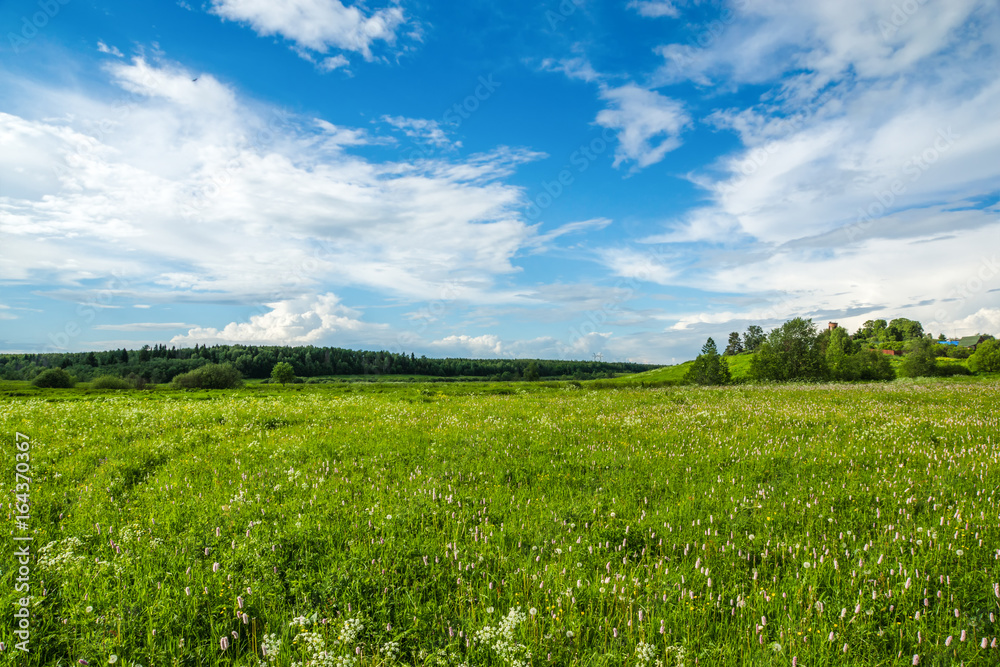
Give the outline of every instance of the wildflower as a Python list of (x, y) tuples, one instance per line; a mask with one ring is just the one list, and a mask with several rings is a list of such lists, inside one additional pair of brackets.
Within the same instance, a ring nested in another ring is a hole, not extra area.
[(945, 643), (945, 647), (950, 646), (953, 640), (953, 636), (950, 635), (946, 638)]
[(110, 664), (114, 664), (118, 661), (118, 656), (114, 654), (111, 654), (108, 659), (108, 663)]
[(222, 651), (226, 651), (228, 649), (229, 643), (228, 638), (226, 637), (221, 637), (220, 640), (220, 647)]
[(79, 659), (78, 660), (78, 664), (85, 665), (85, 666), (90, 664), (89, 663), (86, 659), (81, 658)]
[[(573, 631), (569, 630), (566, 633), (567, 638), (572, 638), (574, 635)], [(984, 644), (986, 640), (984, 638)]]
[(966, 631), (967, 630), (963, 629), (960, 636), (960, 642), (965, 642), (966, 640)]
[(917, 666), (915, 665), (919, 665), (919, 662), (920, 658), (919, 654), (914, 654), (912, 661), (912, 665)]
[(93, 611), (93, 607), (91, 606), (87, 606), (85, 610), (87, 613), (91, 613)]
[(531, 616), (535, 616), (537, 613), (537, 609), (533, 607), (529, 609), (529, 613)]
[(964, 555), (964, 551), (962, 549), (958, 549), (955, 551), (956, 555), (960, 557)]

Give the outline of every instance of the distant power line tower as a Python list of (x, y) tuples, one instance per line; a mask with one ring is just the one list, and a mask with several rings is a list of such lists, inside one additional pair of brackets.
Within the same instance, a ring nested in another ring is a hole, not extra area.
[(603, 362), (603, 353), (594, 353), (593, 356), (593, 361), (598, 362)]

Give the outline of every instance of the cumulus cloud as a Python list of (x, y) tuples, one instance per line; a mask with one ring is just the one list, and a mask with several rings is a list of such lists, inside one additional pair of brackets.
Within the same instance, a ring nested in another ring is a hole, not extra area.
[(616, 131), (619, 144), (615, 151), (614, 167), (626, 162), (634, 163), (633, 170), (644, 168), (661, 161), (667, 153), (681, 146), (680, 134), (692, 121), (682, 103), (634, 84), (628, 84), (617, 88), (602, 88), (601, 96), (610, 106), (599, 112), (595, 122), (599, 125)]
[[(368, 60), (374, 59), (372, 49), (375, 42), (395, 43), (398, 30), (406, 21), (403, 10), (396, 5), (368, 12), (361, 6), (346, 6), (338, 0), (284, 0), (277, 2), (270, 0), (212, 0), (211, 11), (222, 18), (248, 25), (261, 36), (279, 35), (295, 43), (300, 49), (325, 54), (332, 48), (358, 53)], [(342, 67), (337, 59), (332, 63)]]
[(193, 327), (186, 334), (173, 337), (170, 342), (175, 345), (210, 344), (317, 345), (370, 345), (384, 339), (388, 329), (385, 325), (362, 322), (359, 311), (342, 305), (337, 295), (330, 293), (313, 296), (305, 296), (267, 304), (268, 312), (251, 316), (247, 322), (231, 322), (221, 329), (209, 327)]

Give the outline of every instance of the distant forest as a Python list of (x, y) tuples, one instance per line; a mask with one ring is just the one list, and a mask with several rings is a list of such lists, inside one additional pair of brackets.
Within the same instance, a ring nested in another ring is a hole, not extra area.
[(96, 377), (108, 375), (121, 377), (138, 376), (153, 384), (167, 383), (177, 376), (209, 363), (230, 363), (246, 378), (257, 379), (269, 377), (275, 364), (282, 361), (291, 364), (297, 376), (303, 378), (336, 375), (417, 375), (450, 378), (464, 377), (488, 380), (511, 380), (545, 378), (586, 380), (649, 370), (658, 366), (637, 363), (512, 359), (470, 359), (456, 358), (434, 359), (412, 354), (352, 350), (328, 347), (294, 347), (225, 345), (179, 348), (147, 345), (138, 350), (117, 350), (74, 353), (0, 354), (0, 378), (7, 380), (31, 380), (48, 368), (62, 368), (80, 381), (89, 381)]

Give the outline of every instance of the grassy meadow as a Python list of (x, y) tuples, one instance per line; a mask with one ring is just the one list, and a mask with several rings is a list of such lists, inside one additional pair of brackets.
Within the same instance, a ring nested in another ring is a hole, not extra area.
[[(8, 469), (2, 478), (8, 539), (30, 533), (30, 653), (19, 652), (10, 610), (0, 629), (0, 664), (46, 667), (78, 665), (207, 666), (546, 665), (997, 665), (1000, 605), (1000, 381), (962, 379), (851, 385), (597, 388), (587, 383), (257, 386), (231, 391), (103, 392), (2, 387), (0, 418)], [(26, 435), (30, 460), (30, 519), (19, 527), (15, 478), (16, 433)], [(0, 573), (4, 608), (17, 609), (17, 560), (8, 555)]]

